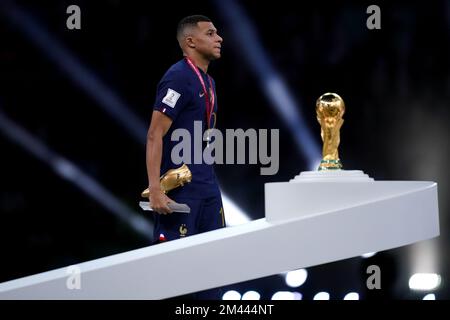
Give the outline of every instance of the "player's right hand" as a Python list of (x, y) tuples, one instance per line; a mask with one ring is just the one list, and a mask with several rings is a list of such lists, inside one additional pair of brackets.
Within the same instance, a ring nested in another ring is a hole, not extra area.
[(168, 206), (168, 202), (169, 203), (174, 201), (167, 196), (166, 196), (163, 191), (159, 188), (149, 188), (149, 201), (153, 210), (156, 212), (160, 214), (165, 214), (163, 215), (169, 214), (173, 212)]

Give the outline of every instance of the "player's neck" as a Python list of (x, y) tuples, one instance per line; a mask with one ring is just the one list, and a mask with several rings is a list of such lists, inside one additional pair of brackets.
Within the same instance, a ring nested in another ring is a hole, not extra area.
[(194, 64), (204, 72), (207, 73), (208, 68), (209, 64), (210, 61), (204, 58), (199, 55), (194, 54), (190, 54), (185, 56), (195, 63)]

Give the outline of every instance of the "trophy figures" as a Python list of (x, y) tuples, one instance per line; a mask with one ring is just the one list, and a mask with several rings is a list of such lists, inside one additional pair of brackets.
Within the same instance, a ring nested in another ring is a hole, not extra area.
[(318, 170), (338, 170), (343, 168), (342, 164), (339, 158), (338, 149), (340, 141), (340, 129), (344, 121), (342, 117), (345, 111), (345, 105), (343, 99), (338, 95), (334, 93), (325, 93), (316, 100), (316, 109), (317, 119), (321, 126), (321, 137), (323, 142), (322, 159)]
[[(192, 174), (187, 165), (183, 164), (181, 167), (174, 169), (170, 169), (164, 174), (160, 177), (160, 182), (161, 190), (166, 194), (170, 191), (174, 189), (192, 181)], [(190, 208), (185, 204), (181, 204), (174, 202), (168, 204), (169, 208), (177, 212), (183, 212), (187, 213), (190, 212)], [(150, 202), (142, 202), (141, 200), (140, 204), (141, 208), (145, 210), (152, 210)], [(147, 198), (149, 197), (149, 188), (146, 188), (141, 194), (142, 197)]]

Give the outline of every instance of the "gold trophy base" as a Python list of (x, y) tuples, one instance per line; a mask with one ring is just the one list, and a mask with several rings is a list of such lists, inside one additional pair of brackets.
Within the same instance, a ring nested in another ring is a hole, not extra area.
[(318, 169), (319, 171), (330, 170), (339, 170), (343, 168), (343, 166), (339, 158), (336, 160), (322, 160), (320, 164)]

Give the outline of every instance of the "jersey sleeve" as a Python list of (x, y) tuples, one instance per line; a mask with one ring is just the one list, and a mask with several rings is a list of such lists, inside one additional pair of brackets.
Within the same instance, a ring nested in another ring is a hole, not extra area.
[(183, 109), (185, 108), (189, 101), (189, 96), (188, 83), (179, 73), (173, 73), (169, 75), (165, 75), (158, 85), (157, 90), (156, 97), (153, 109), (161, 112), (165, 114), (173, 120), (175, 120)]

